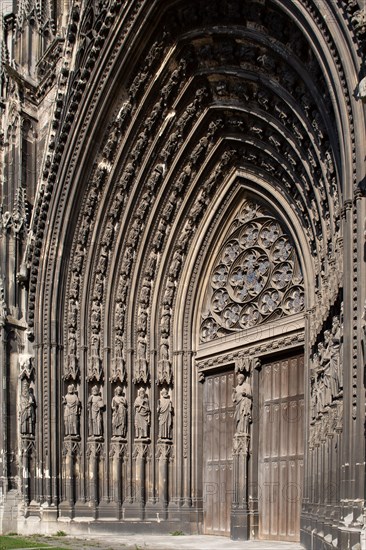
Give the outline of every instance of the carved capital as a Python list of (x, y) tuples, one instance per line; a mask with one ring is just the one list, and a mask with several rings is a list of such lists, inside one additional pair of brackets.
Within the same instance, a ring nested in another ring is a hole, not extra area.
[(111, 458), (117, 458), (122, 459), (127, 458), (127, 447), (126, 442), (125, 440), (121, 441), (112, 441), (110, 449), (109, 456)]
[(145, 440), (143, 441), (135, 441), (133, 449), (132, 458), (135, 460), (141, 460), (145, 459), (146, 460), (150, 460), (151, 456), (150, 445), (149, 446), (150, 440)]
[(245, 456), (249, 454), (250, 444), (250, 435), (246, 434), (236, 434), (234, 435), (233, 446), (233, 455), (241, 455)]
[(171, 442), (158, 442), (156, 452), (156, 459), (161, 460), (170, 461), (174, 458), (173, 453), (173, 446)]

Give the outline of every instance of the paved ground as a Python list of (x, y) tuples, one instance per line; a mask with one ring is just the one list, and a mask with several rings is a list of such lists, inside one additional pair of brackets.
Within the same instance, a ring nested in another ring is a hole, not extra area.
[(295, 543), (254, 541), (243, 542), (241, 541), (233, 541), (225, 537), (190, 535), (175, 536), (169, 535), (162, 536), (150, 535), (119, 536), (105, 535), (91, 536), (89, 535), (82, 539), (71, 537), (52, 537), (52, 543), (49, 538), (47, 542), (52, 545), (69, 547), (75, 550), (167, 550), (303, 550), (302, 545)]

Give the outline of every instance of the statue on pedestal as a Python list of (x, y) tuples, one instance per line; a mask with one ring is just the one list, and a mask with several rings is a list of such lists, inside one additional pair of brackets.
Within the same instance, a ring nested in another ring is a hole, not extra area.
[(115, 389), (114, 396), (112, 399), (111, 406), (113, 412), (112, 415), (112, 433), (113, 437), (126, 437), (127, 419), (127, 401), (124, 396), (122, 388), (119, 386)]
[(249, 425), (251, 421), (252, 396), (252, 392), (250, 383), (246, 381), (245, 375), (240, 373), (237, 377), (237, 386), (233, 390), (232, 397), (236, 407), (234, 416), (235, 420), (236, 435), (244, 434), (249, 435)]
[(66, 395), (62, 398), (64, 406), (64, 420), (65, 436), (79, 436), (79, 418), (81, 410), (81, 404), (79, 399), (76, 393), (74, 385), (70, 384), (68, 387), (68, 391)]

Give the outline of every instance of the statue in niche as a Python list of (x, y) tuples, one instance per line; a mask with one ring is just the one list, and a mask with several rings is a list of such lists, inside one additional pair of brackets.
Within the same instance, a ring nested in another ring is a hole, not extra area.
[(29, 385), (28, 381), (24, 381), (21, 387), (21, 391), (19, 407), (20, 429), (21, 435), (34, 436), (35, 432), (36, 411), (36, 402), (33, 390)]
[(172, 379), (171, 364), (169, 354), (169, 347), (168, 340), (162, 339), (160, 347), (160, 359), (158, 365), (158, 372), (157, 383), (160, 384), (165, 383), (170, 384)]
[(68, 346), (67, 365), (65, 374), (64, 378), (66, 379), (70, 378), (75, 380), (78, 374), (77, 359), (77, 352), (76, 337), (74, 333), (70, 333), (68, 340)]
[(135, 419), (135, 438), (140, 439), (147, 438), (149, 434), (150, 420), (150, 411), (149, 400), (144, 388), (139, 388), (137, 396), (134, 403)]
[(142, 309), (140, 308), (139, 310), (137, 322), (137, 332), (141, 334), (143, 336), (145, 336), (147, 331), (147, 311), (146, 309)]
[(112, 433), (113, 437), (126, 437), (127, 421), (127, 401), (125, 397), (123, 392), (122, 387), (118, 386), (114, 392), (114, 397), (112, 398), (111, 407), (113, 412), (112, 415)]
[(183, 169), (176, 182), (175, 186), (176, 192), (181, 193), (184, 188), (188, 185), (189, 181), (192, 171), (191, 165), (188, 163)]
[(322, 372), (322, 376), (324, 384), (324, 407), (330, 404), (332, 400), (332, 384), (330, 368), (329, 345), (330, 332), (327, 329), (324, 333), (324, 343), (320, 342), (318, 345), (318, 350), (320, 362), (320, 367)]
[(340, 322), (338, 316), (333, 318), (330, 342), (330, 348), (329, 352), (330, 366), (332, 376), (333, 384), (333, 389), (332, 393), (333, 397), (338, 397), (340, 394), (343, 387), (343, 373), (341, 355), (342, 334)]
[(317, 415), (317, 397), (316, 378), (314, 373), (311, 374), (310, 383), (311, 383), (310, 390), (310, 401), (311, 419), (315, 419)]
[(149, 304), (151, 292), (151, 283), (149, 279), (145, 277), (140, 293), (140, 302), (143, 306), (147, 307)]
[(133, 380), (135, 384), (137, 382), (142, 382), (146, 383), (148, 378), (148, 366), (146, 356), (146, 348), (147, 346), (145, 338), (139, 338), (137, 344), (137, 353), (135, 368), (135, 375)]
[(237, 375), (237, 386), (233, 390), (232, 398), (236, 408), (234, 417), (235, 421), (236, 435), (243, 435), (241, 434), (249, 435), (249, 427), (251, 420), (252, 396), (252, 391), (250, 383), (247, 380), (248, 377), (241, 373)]
[(147, 263), (145, 269), (145, 274), (150, 280), (154, 277), (157, 261), (157, 256), (156, 251), (152, 250), (147, 261)]
[(95, 333), (91, 334), (90, 359), (90, 363), (88, 366), (88, 373), (87, 380), (89, 381), (94, 379), (98, 381), (100, 380), (102, 374), (100, 352), (100, 335)]
[(167, 231), (166, 222), (162, 220), (160, 220), (160, 221), (153, 240), (153, 247), (156, 252), (160, 251), (162, 247), (164, 240)]
[(136, 210), (135, 215), (139, 220), (143, 220), (145, 216), (146, 212), (151, 201), (151, 196), (149, 192), (145, 192), (147, 193), (144, 193), (139, 201), (139, 203)]
[(164, 307), (162, 313), (160, 324), (161, 334), (164, 336), (169, 336), (170, 332), (170, 327), (171, 317), (170, 308), (168, 305), (164, 305)]
[(101, 273), (97, 273), (96, 276), (95, 280), (95, 284), (93, 294), (93, 299), (96, 303), (100, 303), (101, 302), (103, 298), (104, 284), (104, 277)]
[(77, 325), (78, 308), (74, 300), (70, 300), (69, 305), (69, 318), (68, 316), (69, 324), (69, 328), (71, 328), (76, 329)]
[(178, 278), (180, 270), (182, 263), (183, 257), (180, 251), (181, 250), (175, 250), (169, 270), (169, 275), (174, 281)]
[(30, 355), (26, 354), (22, 355), (23, 354), (19, 355), (19, 364), (20, 370), (19, 377), (21, 380), (25, 378), (29, 380), (32, 376), (34, 371), (34, 357)]
[(99, 437), (103, 436), (103, 424), (102, 411), (104, 407), (104, 403), (99, 390), (96, 385), (91, 389), (91, 394), (88, 399), (88, 418), (89, 436), (94, 437)]
[(163, 388), (161, 391), (160, 397), (157, 408), (159, 427), (159, 431), (158, 435), (159, 439), (166, 439), (170, 440), (172, 437), (172, 426), (173, 408), (169, 393), (167, 389)]
[(65, 436), (79, 436), (79, 420), (81, 409), (81, 404), (76, 392), (74, 384), (69, 384), (67, 394), (62, 398), (64, 406), (64, 424)]
[(172, 307), (174, 296), (175, 289), (175, 285), (173, 281), (170, 279), (168, 279), (163, 298), (163, 305), (166, 306)]
[(123, 343), (123, 339), (121, 335), (117, 334), (115, 338), (115, 353), (114, 358), (112, 361), (112, 375), (110, 378), (110, 382), (116, 382), (118, 381), (123, 382), (126, 374), (125, 367), (125, 360)]
[(125, 308), (124, 304), (120, 301), (116, 303), (115, 318), (115, 323), (117, 328), (122, 331), (124, 330), (125, 314)]
[(80, 281), (80, 277), (78, 273), (73, 271), (70, 284), (70, 297), (75, 300), (79, 299), (78, 298)]

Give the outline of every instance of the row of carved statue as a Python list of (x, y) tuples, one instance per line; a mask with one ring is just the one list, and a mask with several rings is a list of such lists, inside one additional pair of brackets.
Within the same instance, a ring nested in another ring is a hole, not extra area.
[[(66, 437), (80, 437), (80, 429), (81, 402), (78, 396), (74, 384), (69, 384), (67, 394), (63, 397), (64, 411), (64, 433)], [(151, 411), (149, 397), (145, 389), (141, 387), (138, 391), (133, 407), (134, 417), (135, 439), (149, 439), (151, 423)], [(87, 403), (88, 415), (88, 438), (98, 439), (103, 437), (103, 413), (105, 409), (105, 404), (97, 385), (92, 387)], [(111, 402), (112, 418), (112, 438), (125, 438), (127, 434), (128, 404), (122, 386), (116, 386)], [(158, 423), (158, 439), (167, 440), (172, 439), (173, 418), (174, 410), (168, 390), (164, 387), (160, 393), (157, 407)]]
[[(237, 384), (233, 391), (232, 398), (236, 408), (235, 413), (235, 425), (236, 435), (249, 435), (249, 427), (251, 422), (252, 394), (251, 386), (247, 376), (240, 372), (237, 377)], [(36, 402), (33, 389), (25, 378), (21, 383), (21, 391), (19, 413), (21, 435), (34, 437), (35, 433), (36, 413)], [(74, 385), (70, 384), (63, 399), (64, 411), (64, 435), (68, 438), (80, 438), (80, 418), (82, 405)], [(135, 439), (149, 439), (151, 423), (151, 411), (149, 397), (145, 388), (141, 387), (138, 391), (133, 407), (134, 411), (134, 419)], [(105, 404), (98, 387), (96, 385), (92, 387), (87, 403), (88, 415), (88, 437), (94, 439), (102, 439), (104, 431), (103, 426), (103, 413), (105, 409)], [(112, 438), (125, 438), (127, 434), (128, 404), (122, 386), (116, 386), (111, 402), (112, 418)], [(161, 391), (157, 406), (158, 426), (158, 436), (160, 440), (172, 440), (172, 435), (174, 410), (168, 390), (164, 387)]]

